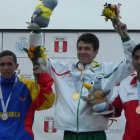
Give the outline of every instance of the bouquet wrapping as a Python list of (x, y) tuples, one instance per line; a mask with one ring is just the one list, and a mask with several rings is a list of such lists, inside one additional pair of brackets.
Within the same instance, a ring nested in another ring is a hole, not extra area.
[[(36, 44), (41, 46), (35, 46), (36, 37), (35, 39), (35, 36), (33, 40), (32, 35), (31, 33), (30, 37), (29, 48), (23, 48), (23, 49), (27, 54), (33, 65), (34, 68), (35, 66), (40, 64), (38, 62), (39, 58), (43, 58), (41, 59), (45, 60), (47, 56), (47, 54), (45, 54), (46, 50), (43, 45), (42, 47), (41, 45), (42, 41), (40, 40), (39, 42), (39, 37), (38, 39), (38, 44)], [(39, 89), (38, 86), (38, 78), (35, 74), (35, 81), (36, 89), (38, 90)], [(40, 42), (40, 45), (39, 43)]]

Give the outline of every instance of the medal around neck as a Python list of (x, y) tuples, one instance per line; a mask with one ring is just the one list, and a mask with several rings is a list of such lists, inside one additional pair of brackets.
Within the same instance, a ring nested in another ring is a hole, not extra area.
[(80, 96), (78, 92), (75, 92), (72, 97), (73, 100), (78, 100)]
[(1, 118), (4, 122), (5, 121), (8, 119), (8, 114), (5, 112), (3, 112)]
[(136, 113), (140, 115), (140, 107), (139, 105), (136, 109)]

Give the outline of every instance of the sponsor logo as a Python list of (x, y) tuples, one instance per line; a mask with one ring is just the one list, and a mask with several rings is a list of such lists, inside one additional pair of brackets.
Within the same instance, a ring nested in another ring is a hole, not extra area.
[(55, 133), (57, 131), (54, 127), (54, 117), (50, 116), (45, 116), (44, 119), (44, 132), (49, 133)]
[(123, 134), (123, 129), (121, 128), (111, 128), (107, 130), (106, 129), (106, 133), (110, 133), (119, 134)]
[(23, 36), (19, 36), (17, 40), (15, 45), (16, 49), (19, 53), (24, 53), (26, 52), (22, 49), (24, 48), (28, 48), (29, 44), (28, 46), (28, 42), (27, 39)]
[(57, 36), (59, 37), (55, 37), (54, 42), (54, 52), (59, 53), (63, 53), (67, 52), (67, 37), (61, 36)]
[(127, 96), (135, 95), (135, 93), (133, 92), (127, 92)]
[(26, 99), (26, 97), (22, 96), (20, 97), (19, 98), (20, 102), (24, 102)]

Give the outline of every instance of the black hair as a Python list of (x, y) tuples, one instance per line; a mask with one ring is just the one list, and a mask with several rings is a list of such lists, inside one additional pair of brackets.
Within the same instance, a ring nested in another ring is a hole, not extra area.
[(77, 45), (78, 47), (78, 43), (81, 41), (83, 41), (85, 43), (91, 43), (93, 48), (93, 50), (98, 50), (99, 48), (99, 40), (96, 35), (89, 33), (85, 33), (80, 36), (79, 37), (77, 41)]
[(132, 56), (133, 58), (135, 54), (139, 49), (140, 51), (140, 44), (138, 44), (138, 46), (137, 44), (133, 50), (132, 55)]
[(17, 58), (15, 54), (16, 53), (11, 52), (13, 51), (6, 50), (1, 52), (0, 53), (0, 58), (6, 56), (12, 56), (15, 63), (16, 65), (17, 63)]

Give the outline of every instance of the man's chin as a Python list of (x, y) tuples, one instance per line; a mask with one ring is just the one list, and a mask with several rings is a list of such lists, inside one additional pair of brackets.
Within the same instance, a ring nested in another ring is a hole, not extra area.
[(1, 75), (5, 78), (9, 78), (13, 76), (10, 75)]
[(90, 62), (84, 61), (80, 61), (81, 64), (85, 65), (90, 64)]

